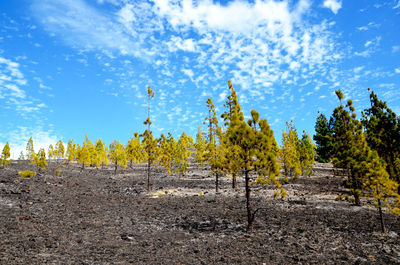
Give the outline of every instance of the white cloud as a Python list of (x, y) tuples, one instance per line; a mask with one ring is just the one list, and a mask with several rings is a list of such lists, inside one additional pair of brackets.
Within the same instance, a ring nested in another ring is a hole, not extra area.
[[(15, 129), (6, 133), (0, 133), (0, 138), (4, 139), (9, 142), (10, 146), (11, 156), (12, 159), (17, 159), (22, 151), (25, 157), (26, 151), (26, 145), (30, 137), (32, 137), (34, 144), (34, 151), (37, 152), (40, 148), (44, 148), (46, 152), (50, 144), (54, 145), (60, 138), (57, 137), (52, 130), (46, 131), (43, 127), (39, 126), (33, 127), (26, 127), (20, 126)], [(5, 142), (0, 144), (0, 146), (4, 146)]]
[(333, 0), (325, 0), (323, 4), (323, 5), (325, 8), (329, 8), (334, 14), (337, 14), (339, 10), (342, 6), (342, 2), (341, 1)]
[(395, 74), (396, 73), (400, 74), (400, 68), (396, 68), (395, 70)]
[[(140, 8), (135, 8), (131, 5), (127, 5), (120, 11), (117, 22), (112, 16), (104, 15), (93, 7), (81, 0), (35, 0), (32, 5), (32, 9), (34, 14), (37, 18), (50, 33), (55, 34), (63, 39), (70, 45), (88, 50), (104, 51), (119, 52), (122, 54), (131, 55), (139, 58), (148, 59), (154, 55), (154, 51), (143, 46), (143, 41), (138, 29), (131, 23), (135, 21), (132, 12), (136, 11), (135, 15), (139, 14), (146, 15)], [(150, 19), (143, 29), (148, 30), (153, 27)], [(143, 2), (139, 7), (145, 5)]]
[(395, 45), (397, 46), (392, 46), (392, 53), (396, 53), (400, 51), (400, 45)]

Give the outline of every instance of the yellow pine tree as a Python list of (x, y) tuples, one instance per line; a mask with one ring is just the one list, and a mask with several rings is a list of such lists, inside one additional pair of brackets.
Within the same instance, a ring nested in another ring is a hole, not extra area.
[(285, 180), (288, 181), (288, 178), (292, 179), (296, 179), (301, 174), (300, 159), (300, 154), (298, 153), (298, 149), (299, 141), (297, 131), (293, 124), (292, 120), (290, 123), (286, 121), (287, 131), (283, 130), (282, 135), (282, 144), (280, 152), (281, 161), (284, 166), (285, 176)]
[(31, 136), (27, 143), (26, 148), (26, 159), (30, 160), (32, 161), (36, 155), (34, 151), (33, 140)]
[(206, 151), (204, 156), (206, 160), (211, 166), (211, 170), (215, 175), (215, 189), (217, 193), (219, 190), (219, 177), (223, 170), (224, 155), (224, 147), (221, 143), (222, 131), (219, 124), (215, 109), (215, 106), (210, 98), (208, 98), (207, 102), (208, 111), (208, 115), (205, 122), (208, 126), (208, 139), (206, 147)]
[(11, 155), (10, 152), (10, 147), (8, 142), (6, 142), (5, 146), (3, 148), (0, 158), (0, 164), (3, 168), (7, 165), (10, 164), (11, 160), (9, 159)]
[(114, 174), (116, 174), (118, 166), (125, 168), (127, 167), (127, 156), (126, 154), (124, 145), (118, 141), (114, 140), (110, 145), (110, 149), (109, 147), (110, 153), (110, 159), (113, 164), (114, 164), (115, 168)]
[(43, 148), (40, 148), (37, 154), (37, 155), (34, 156), (34, 163), (40, 172), (41, 171), (45, 171), (47, 166), (46, 156), (45, 151)]
[(254, 221), (256, 213), (260, 208), (254, 210), (251, 201), (250, 172), (255, 172), (258, 176), (255, 183), (264, 184), (273, 183), (277, 188), (274, 194), (276, 196), (286, 197), (286, 193), (282, 187), (278, 179), (280, 167), (276, 157), (277, 155), (276, 141), (274, 137), (273, 132), (265, 119), (259, 119), (259, 114), (254, 110), (251, 111), (251, 118), (246, 124), (238, 102), (236, 98), (232, 98), (232, 113), (226, 134), (226, 139), (229, 147), (235, 146), (237, 150), (238, 159), (236, 160), (237, 166), (244, 174), (245, 182), (246, 205), (248, 226), (247, 231), (252, 232), (254, 228)]
[(145, 156), (142, 144), (139, 135), (136, 131), (133, 138), (131, 137), (128, 142), (126, 148), (127, 157), (130, 163), (131, 168), (133, 163), (142, 163), (144, 160)]
[(189, 138), (185, 132), (183, 132), (177, 143), (176, 148), (175, 164), (177, 165), (175, 172), (179, 174), (179, 176), (183, 176), (186, 173), (189, 166), (188, 161), (189, 156), (190, 158), (191, 152), (189, 149), (191, 143)]
[(62, 141), (60, 139), (56, 144), (54, 151), (54, 155), (57, 160), (62, 160), (65, 156), (65, 148)]
[(374, 204), (378, 209), (380, 220), (381, 228), (382, 232), (385, 232), (385, 228), (382, 210), (384, 206), (388, 209), (393, 213), (400, 216), (400, 195), (396, 192), (399, 185), (394, 180), (390, 179), (389, 175), (386, 170), (384, 161), (379, 156), (377, 152), (375, 151), (368, 150), (367, 159), (362, 165), (366, 171), (366, 179), (364, 183), (363, 182), (363, 187), (366, 191), (366, 195), (373, 198), (375, 202)]
[(91, 159), (88, 147), (86, 142), (85, 141), (82, 143), (82, 147), (81, 148), (78, 144), (77, 150), (78, 150), (77, 162), (82, 163), (82, 166), (81, 171), (86, 167), (90, 166), (91, 162)]
[(68, 162), (70, 162), (75, 161), (77, 157), (77, 152), (76, 145), (77, 144), (73, 143), (73, 139), (71, 139), (68, 141), (66, 155)]
[(202, 131), (201, 126), (199, 125), (197, 134), (196, 135), (196, 143), (194, 144), (195, 150), (195, 156), (196, 162), (203, 166), (206, 161), (206, 155), (207, 149), (206, 140), (203, 132)]
[(50, 144), (48, 150), (48, 156), (47, 156), (49, 161), (55, 157), (54, 152), (54, 148), (52, 144)]
[(102, 167), (109, 164), (108, 157), (108, 148), (105, 144), (101, 139), (98, 139), (96, 142), (96, 148), (95, 146), (96, 152), (96, 157), (95, 164), (96, 166), (100, 166), (101, 165)]
[(158, 162), (160, 165), (164, 167), (169, 175), (171, 174), (172, 170), (171, 171), (172, 166), (174, 150), (171, 145), (169, 139), (166, 138), (164, 134), (161, 134), (160, 138), (158, 140), (159, 151)]

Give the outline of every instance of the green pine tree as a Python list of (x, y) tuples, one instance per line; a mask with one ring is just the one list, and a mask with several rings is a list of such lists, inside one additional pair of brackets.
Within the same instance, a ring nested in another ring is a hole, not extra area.
[(365, 129), (365, 133), (368, 144), (372, 149), (377, 151), (380, 157), (383, 158), (386, 163), (386, 169), (390, 176), (390, 178), (400, 184), (400, 117), (389, 108), (386, 102), (379, 100), (377, 95), (372, 90), (370, 93), (370, 99), (371, 107), (363, 111), (362, 115), (363, 117), (361, 121)]
[(326, 117), (323, 113), (320, 113), (320, 114), (317, 118), (315, 126), (315, 130), (316, 134), (312, 137), (316, 143), (317, 147), (316, 151), (318, 156), (318, 161), (324, 163), (328, 162), (331, 160), (332, 154), (332, 133), (333, 135), (332, 128), (332, 117), (329, 123)]

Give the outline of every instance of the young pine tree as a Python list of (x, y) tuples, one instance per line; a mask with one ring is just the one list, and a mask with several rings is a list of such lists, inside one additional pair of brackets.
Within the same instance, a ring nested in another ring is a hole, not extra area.
[(89, 149), (85, 140), (82, 144), (82, 146), (81, 148), (78, 144), (77, 151), (78, 149), (77, 156), (77, 162), (82, 163), (81, 173), (84, 169), (84, 168), (90, 166), (91, 162), (91, 159)]
[(63, 143), (60, 139), (56, 144), (55, 148), (54, 149), (54, 155), (57, 160), (59, 160), (64, 159), (65, 155), (65, 148)]
[(7, 165), (10, 164), (11, 160), (9, 159), (11, 155), (10, 152), (10, 147), (8, 142), (6, 142), (5, 146), (3, 148), (0, 158), (0, 164), (3, 168)]
[(279, 164), (276, 158), (277, 154), (276, 142), (273, 133), (265, 119), (259, 119), (259, 115), (254, 109), (251, 113), (251, 118), (246, 124), (243, 114), (240, 110), (240, 106), (236, 98), (234, 100), (231, 118), (227, 129), (226, 136), (230, 146), (236, 146), (238, 158), (236, 161), (237, 165), (245, 175), (245, 188), (246, 200), (247, 218), (248, 224), (247, 229), (249, 232), (253, 231), (254, 225), (254, 221), (256, 213), (259, 209), (253, 211), (251, 199), (251, 193), (250, 180), (251, 182), (250, 172), (254, 172), (259, 175), (255, 183), (274, 183), (278, 189), (273, 195), (285, 197), (286, 194), (277, 178), (279, 175)]
[(195, 161), (201, 165), (202, 167), (206, 161), (206, 157), (207, 153), (206, 154), (207, 148), (207, 146), (205, 136), (203, 132), (202, 131), (201, 125), (199, 125), (197, 134), (196, 135), (196, 143), (194, 144), (195, 150)]
[(96, 166), (100, 166), (101, 165), (102, 167), (109, 164), (108, 157), (108, 148), (105, 144), (101, 139), (98, 139), (96, 142), (95, 151), (96, 149), (96, 159), (95, 164)]
[[(232, 188), (235, 189), (237, 188), (237, 182), (236, 177), (238, 173), (239, 169), (237, 166), (238, 164), (235, 162), (238, 158), (239, 160), (237, 146), (229, 146), (230, 142), (228, 141), (226, 136), (226, 132), (222, 132), (221, 136), (221, 140), (220, 145), (221, 143), (226, 151), (224, 157), (224, 171), (232, 175)], [(235, 105), (236, 111), (241, 112), (240, 107), (238, 103), (237, 98), (236, 92), (230, 80), (228, 80), (228, 89), (229, 91), (226, 103), (225, 102), (224, 106), (227, 110), (220, 117), (223, 118), (225, 127), (228, 127), (231, 121), (232, 117), (234, 113), (234, 107)]]
[(332, 117), (329, 123), (326, 117), (323, 113), (320, 113), (320, 114), (317, 118), (315, 126), (315, 130), (316, 134), (312, 137), (316, 143), (317, 147), (316, 151), (318, 156), (318, 161), (324, 163), (328, 162), (331, 160), (332, 154), (331, 155), (333, 146), (332, 141)]
[(335, 92), (340, 102), (340, 105), (334, 109), (333, 116), (334, 121), (333, 134), (333, 148), (332, 153), (333, 157), (332, 161), (335, 167), (344, 169), (348, 178), (347, 184), (350, 188), (350, 190), (354, 197), (355, 205), (361, 205), (360, 197), (363, 195), (363, 184), (366, 180), (366, 172), (365, 172), (369, 149), (363, 132), (361, 123), (357, 120), (352, 101), (349, 99), (345, 107), (342, 103), (343, 94), (339, 89)]
[(46, 156), (45, 151), (43, 148), (40, 148), (38, 153), (34, 157), (34, 163), (40, 172), (41, 171), (45, 171), (47, 166)]
[(301, 175), (301, 169), (299, 149), (299, 140), (298, 136), (297, 131), (292, 121), (290, 123), (286, 121), (287, 131), (283, 130), (282, 137), (282, 145), (280, 154), (281, 156), (281, 160), (284, 166), (285, 175), (287, 182), (288, 178), (295, 179)]
[(311, 137), (308, 132), (304, 131), (303, 132), (302, 138), (299, 142), (298, 148), (299, 147), (298, 151), (302, 175), (305, 175), (310, 176), (313, 172), (313, 165), (315, 161), (315, 147)]
[(77, 156), (77, 150), (76, 145), (77, 144), (73, 143), (73, 139), (70, 139), (68, 142), (67, 146), (66, 157), (68, 162), (71, 162), (76, 160)]
[(31, 136), (27, 143), (26, 148), (26, 158), (29, 160), (33, 161), (34, 158), (36, 154), (35, 155), (33, 144), (33, 140)]
[(54, 148), (52, 144), (50, 144), (48, 148), (48, 159), (50, 163), (50, 160), (54, 158), (55, 157), (54, 152)]
[(25, 160), (23, 152), (21, 151), (19, 156), (18, 159), (20, 161), (21, 161)]
[(110, 144), (110, 158), (111, 162), (115, 165), (115, 169), (114, 174), (116, 174), (118, 165), (119, 167), (126, 168), (127, 166), (127, 156), (125, 150), (125, 148), (123, 144), (115, 140)]
[(170, 144), (169, 139), (166, 138), (164, 134), (161, 134), (160, 138), (158, 140), (158, 144), (159, 154), (157, 159), (159, 164), (164, 167), (168, 174), (170, 175), (172, 171), (171, 169), (172, 167), (172, 163), (174, 159), (173, 155), (175, 151), (170, 147), (172, 147)]
[(189, 156), (190, 158), (191, 152), (189, 149), (190, 145), (190, 141), (188, 136), (187, 136), (185, 132), (183, 132), (177, 143), (175, 151), (176, 156), (175, 157), (175, 163), (177, 166), (174, 171), (180, 175), (178, 176), (182, 176), (186, 173), (189, 166), (188, 161)]
[(218, 124), (218, 119), (216, 114), (215, 107), (211, 99), (210, 98), (206, 101), (208, 109), (208, 115), (206, 118), (206, 123), (208, 126), (208, 141), (206, 147), (207, 152), (205, 157), (208, 163), (210, 164), (212, 172), (215, 174), (215, 182), (216, 192), (220, 191), (219, 190), (219, 176), (223, 169), (223, 164), (224, 152), (223, 147), (220, 143), (223, 141), (220, 141), (222, 134), (221, 129)]
[(151, 166), (153, 162), (157, 160), (157, 142), (155, 138), (154, 140), (153, 134), (151, 130), (151, 125), (152, 123), (150, 117), (150, 102), (151, 100), (154, 96), (155, 95), (152, 89), (148, 85), (147, 95), (148, 93), (148, 116), (146, 120), (144, 122), (145, 125), (148, 125), (148, 129), (143, 133), (143, 142), (147, 157), (147, 189), (149, 193), (151, 190)]
[[(396, 192), (399, 185), (394, 181), (389, 178), (389, 175), (385, 169), (385, 164), (383, 160), (379, 156), (376, 151), (368, 150), (366, 162), (362, 164), (364, 164), (364, 168), (366, 172), (366, 180), (363, 184), (363, 188), (366, 192), (366, 196), (374, 198), (374, 204), (378, 209), (380, 220), (381, 230), (384, 234), (385, 228), (383, 215), (382, 210), (383, 206), (390, 210), (391, 212), (400, 216), (400, 195)], [(389, 199), (390, 197), (394, 197), (394, 199)]]
[(127, 157), (130, 163), (130, 167), (132, 168), (132, 164), (135, 163), (140, 163), (144, 161), (145, 154), (144, 153), (143, 147), (141, 142), (139, 134), (135, 132), (133, 138), (131, 137), (128, 142), (126, 147)]

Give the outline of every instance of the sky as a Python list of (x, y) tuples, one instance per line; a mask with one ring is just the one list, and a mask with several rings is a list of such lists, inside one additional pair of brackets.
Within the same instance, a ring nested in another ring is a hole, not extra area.
[(339, 102), (333, 91), (340, 89), (345, 93), (345, 99), (352, 99), (359, 113), (369, 105), (368, 86), (397, 113), (400, 114), (400, 0), (255, 0), (251, 1), (237, 0), (153, 0), (149, 1), (121, 0), (15, 0), (1, 2), (0, 9), (0, 151), (8, 140), (14, 159), (24, 150), (29, 137), (33, 137), (35, 152), (41, 147), (46, 149), (60, 139), (65, 142), (71, 139), (80, 144), (87, 134), (92, 141), (100, 138), (107, 143), (117, 139), (125, 144), (134, 132), (142, 132), (146, 129), (142, 122), (147, 118), (147, 85), (154, 90), (155, 96), (151, 101), (152, 130), (156, 136), (170, 132), (177, 138), (184, 131), (195, 138), (199, 125), (203, 124), (207, 111), (206, 100), (212, 98), (219, 116), (223, 112), (228, 90), (228, 80), (232, 81), (245, 117), (249, 117), (253, 108), (270, 123), (279, 144), (286, 121), (293, 120), (299, 133), (305, 130), (313, 134), (318, 110), (329, 117)]

